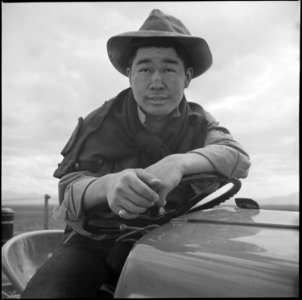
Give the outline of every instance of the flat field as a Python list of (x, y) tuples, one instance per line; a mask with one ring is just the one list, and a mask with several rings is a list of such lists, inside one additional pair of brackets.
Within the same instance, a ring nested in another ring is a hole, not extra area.
[[(44, 205), (6, 205), (1, 207), (6, 207), (11, 208), (14, 212), (14, 235), (25, 232), (36, 230), (40, 230), (44, 229), (44, 219), (45, 221)], [(55, 207), (55, 205), (48, 205), (48, 229), (64, 229), (64, 225), (63, 221), (55, 220), (53, 216), (53, 210)]]

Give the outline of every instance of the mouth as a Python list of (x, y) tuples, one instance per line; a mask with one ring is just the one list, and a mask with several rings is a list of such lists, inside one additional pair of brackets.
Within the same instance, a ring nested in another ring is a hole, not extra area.
[(168, 99), (168, 98), (167, 96), (159, 95), (155, 95), (153, 96), (147, 96), (147, 100), (157, 102), (163, 101)]

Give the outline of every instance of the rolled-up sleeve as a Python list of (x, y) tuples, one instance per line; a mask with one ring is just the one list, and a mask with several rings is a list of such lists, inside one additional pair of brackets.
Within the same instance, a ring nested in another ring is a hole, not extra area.
[(72, 221), (77, 221), (82, 218), (83, 214), (83, 201), (85, 192), (91, 183), (98, 179), (98, 177), (87, 175), (86, 172), (74, 172), (64, 176), (60, 181), (58, 186), (59, 190), (59, 194), (60, 210), (59, 215), (65, 219)]
[(206, 140), (203, 148), (196, 149), (190, 152), (198, 153), (207, 159), (211, 164), (216, 172), (228, 177), (233, 178), (246, 178), (251, 164), (249, 155), (238, 141), (234, 140), (228, 129), (219, 125), (212, 115), (206, 112), (206, 117), (208, 121), (208, 132)]

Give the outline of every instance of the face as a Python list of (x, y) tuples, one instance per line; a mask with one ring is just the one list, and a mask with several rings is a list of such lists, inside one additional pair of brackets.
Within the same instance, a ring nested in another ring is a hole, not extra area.
[(185, 70), (183, 62), (177, 54), (174, 48), (150, 47), (139, 48), (135, 56), (131, 68), (127, 69), (130, 82), (134, 95), (135, 100), (142, 110), (146, 113), (153, 116), (164, 116), (170, 114), (179, 104), (183, 97), (184, 89), (188, 87), (191, 80), (193, 71), (191, 67)]

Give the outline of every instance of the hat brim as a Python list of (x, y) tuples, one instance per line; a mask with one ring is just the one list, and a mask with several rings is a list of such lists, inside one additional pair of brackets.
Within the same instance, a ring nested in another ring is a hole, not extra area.
[(129, 51), (130, 51), (133, 38), (137, 39), (139, 38), (146, 39), (150, 38), (165, 39), (176, 39), (183, 47), (186, 51), (189, 57), (190, 63), (194, 70), (193, 78), (197, 77), (209, 69), (212, 64), (212, 55), (208, 45), (206, 41), (200, 37), (196, 37), (182, 34), (178, 34), (173, 32), (164, 32), (145, 30), (147, 31), (141, 31), (129, 32), (114, 36), (109, 39), (107, 43), (107, 51), (111, 62), (116, 69), (121, 73), (127, 77), (128, 59)]

